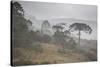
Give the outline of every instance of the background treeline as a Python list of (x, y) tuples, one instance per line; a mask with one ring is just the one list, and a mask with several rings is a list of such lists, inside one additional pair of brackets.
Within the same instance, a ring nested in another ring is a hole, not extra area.
[[(14, 44), (13, 47), (22, 47), (20, 46), (25, 47), (27, 46), (28, 47), (31, 43), (36, 42), (47, 42), (47, 43), (51, 41), (51, 39), (54, 39), (56, 43), (60, 43), (63, 44), (67, 41), (65, 41), (65, 37), (70, 37), (64, 34), (68, 34), (64, 32), (62, 32), (63, 28), (64, 27), (60, 26), (64, 24), (58, 25), (56, 25), (51, 28), (55, 30), (55, 32), (53, 36), (55, 38), (50, 38), (52, 37), (46, 34), (42, 34), (41, 31), (37, 31), (39, 30), (35, 31), (31, 30), (31, 32), (28, 28), (28, 26), (33, 24), (32, 23), (29, 19), (25, 18), (24, 13), (25, 12), (22, 7), (21, 4), (20, 4), (17, 2), (12, 2), (12, 44)], [(47, 23), (49, 23), (48, 20)], [(45, 27), (45, 24), (44, 25)]]

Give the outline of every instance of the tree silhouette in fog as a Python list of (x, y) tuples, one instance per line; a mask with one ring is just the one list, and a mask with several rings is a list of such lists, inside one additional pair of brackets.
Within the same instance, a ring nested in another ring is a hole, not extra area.
[(19, 15), (24, 16), (24, 10), (20, 3), (16, 2), (12, 2), (12, 10), (15, 15)]
[(92, 33), (92, 30), (90, 26), (84, 23), (74, 23), (69, 26), (70, 29), (68, 30), (73, 31), (78, 31), (79, 39), (79, 45), (80, 45), (81, 33), (82, 30), (84, 32), (90, 34)]
[(47, 21), (49, 20), (44, 20), (41, 26), (41, 33), (44, 34), (49, 35), (50, 33), (51, 26), (49, 22)]
[(31, 37), (30, 33), (28, 29), (28, 25), (32, 25), (32, 22), (31, 21), (26, 19), (24, 16), (24, 10), (21, 4), (17, 2), (11, 2), (12, 14), (12, 43), (14, 47), (18, 46), (17, 47), (21, 46), (25, 46), (30, 43), (32, 42), (28, 39)]
[(61, 45), (63, 49), (63, 53), (64, 52), (66, 51), (64, 49), (66, 48), (64, 48), (66, 43), (66, 38), (65, 40), (66, 36), (67, 35), (63, 35), (65, 34), (63, 30), (65, 25), (67, 24), (63, 23), (60, 23), (58, 24), (57, 24), (53, 26), (52, 25), (52, 29), (56, 30), (55, 31), (53, 36), (56, 42), (56, 43)]

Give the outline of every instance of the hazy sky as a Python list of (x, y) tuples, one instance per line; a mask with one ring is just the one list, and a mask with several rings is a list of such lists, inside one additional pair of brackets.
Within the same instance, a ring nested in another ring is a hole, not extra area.
[(96, 24), (97, 18), (97, 6), (91, 5), (80, 5), (70, 4), (52, 3), (40, 2), (36, 2), (32, 1), (34, 2), (26, 1), (28, 2), (22, 1), (18, 2), (21, 3), (23, 8), (24, 8), (25, 12), (25, 15), (29, 16), (33, 16), (37, 18), (38, 19), (43, 20), (47, 19), (60, 18), (72, 18), (84, 20), (92, 21), (94, 22), (90, 22), (88, 23), (92, 26), (93, 32), (91, 35), (92, 36), (86, 35), (82, 36), (87, 38), (88, 37), (91, 39), (97, 39), (97, 34), (96, 36), (97, 32), (97, 22)]
[(36, 16), (36, 18), (43, 19), (45, 19), (57, 17), (76, 18), (84, 20), (89, 20), (96, 21), (97, 19), (97, 7), (95, 6), (85, 5), (81, 5), (67, 4), (63, 4), (59, 3), (61, 4), (56, 3), (52, 3), (38, 2), (28, 2), (30, 1), (26, 2), (25, 1), (23, 2), (24, 1), (20, 2), (22, 5), (24, 9), (27, 14)]

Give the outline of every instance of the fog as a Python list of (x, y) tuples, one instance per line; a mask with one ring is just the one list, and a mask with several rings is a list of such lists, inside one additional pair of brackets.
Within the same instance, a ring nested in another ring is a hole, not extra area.
[[(51, 25), (53, 25), (57, 23), (64, 22), (68, 24), (69, 25), (72, 23), (76, 22), (81, 23), (85, 23), (91, 26), (91, 27), (93, 31), (91, 35), (88, 35), (84, 33), (83, 34), (81, 37), (84, 39), (91, 39), (96, 40), (97, 38), (97, 6), (93, 5), (82, 5), (70, 4), (54, 3), (38, 2), (33, 2), (27, 1), (29, 2), (22, 1), (18, 2), (21, 3), (23, 8), (24, 8), (25, 12), (25, 16), (28, 18), (35, 24), (36, 28), (41, 28), (41, 23), (42, 25), (43, 20), (47, 20), (49, 21)], [(75, 32), (76, 36), (77, 38), (77, 35)], [(35, 20), (36, 22), (33, 21)]]

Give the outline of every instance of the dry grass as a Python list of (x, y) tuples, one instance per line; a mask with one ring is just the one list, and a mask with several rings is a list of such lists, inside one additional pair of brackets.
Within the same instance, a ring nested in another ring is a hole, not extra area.
[[(67, 49), (66, 48), (65, 53), (60, 53), (58, 52), (59, 46), (54, 44), (42, 43), (41, 44), (43, 51), (40, 53), (35, 52), (35, 51), (30, 48), (31, 49), (27, 48), (15, 48), (13, 51), (17, 52), (15, 53), (14, 54), (15, 57), (13, 58), (13, 62), (15, 65), (19, 65), (20, 63), (20, 65), (23, 64), (21, 65), (32, 64), (48, 64), (61, 63), (65, 63), (80, 62), (89, 61), (86, 56), (81, 53), (74, 50)], [(20, 57), (16, 57), (16, 55), (19, 53), (20, 53), (19, 56)], [(17, 63), (18, 61), (18, 64)]]

